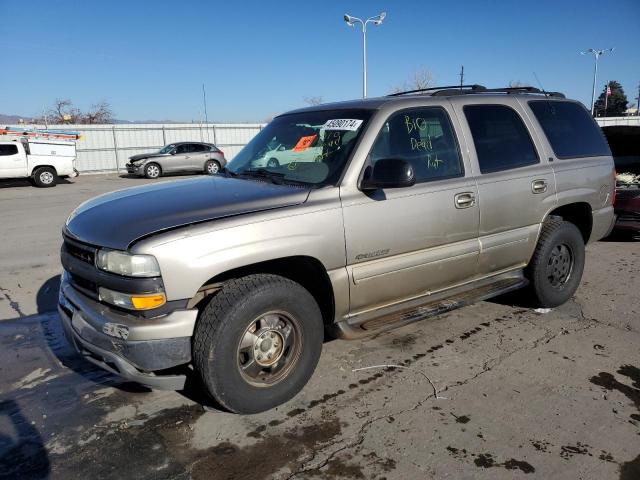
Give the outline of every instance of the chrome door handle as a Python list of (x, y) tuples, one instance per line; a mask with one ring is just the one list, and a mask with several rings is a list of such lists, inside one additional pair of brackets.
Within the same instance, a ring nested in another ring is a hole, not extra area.
[(545, 179), (537, 179), (532, 181), (531, 188), (533, 193), (536, 194), (544, 193), (546, 192), (548, 187), (547, 182)]
[(456, 208), (460, 209), (467, 208), (471, 207), (475, 205), (475, 195), (470, 192), (465, 192), (463, 193), (459, 193), (454, 196), (454, 203)]

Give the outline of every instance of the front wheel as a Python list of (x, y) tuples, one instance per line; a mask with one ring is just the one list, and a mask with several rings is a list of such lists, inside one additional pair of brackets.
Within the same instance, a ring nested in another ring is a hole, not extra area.
[(324, 327), (320, 310), (312, 295), (300, 285), (283, 277), (267, 274), (256, 274), (228, 281), (203, 310), (194, 334), (193, 355), (194, 365), (208, 393), (220, 404), (232, 412), (247, 414), (265, 411), (283, 403), (295, 396), (305, 385), (313, 373), (318, 362), (322, 348)]
[(43, 188), (48, 187), (52, 187), (56, 185), (57, 181), (57, 175), (55, 170), (51, 167), (39, 167), (33, 174), (33, 180), (36, 186)]
[(543, 224), (538, 243), (531, 261), (525, 270), (525, 275), (530, 282), (529, 292), (536, 305), (543, 307), (555, 307), (561, 305), (571, 298), (579, 286), (583, 272), (585, 259), (584, 241), (581, 233), (575, 225), (569, 222), (553, 219)]
[(144, 174), (146, 178), (152, 179), (159, 178), (161, 175), (161, 169), (159, 165), (155, 163), (148, 163), (144, 168)]

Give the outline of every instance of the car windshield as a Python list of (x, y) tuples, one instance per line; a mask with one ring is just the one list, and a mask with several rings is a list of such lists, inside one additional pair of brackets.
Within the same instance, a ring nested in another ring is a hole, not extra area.
[(340, 110), (310, 111), (280, 116), (273, 120), (241, 150), (227, 166), (227, 171), (232, 175), (251, 177), (267, 178), (277, 183), (291, 183), (318, 186), (336, 184), (345, 168), (351, 152), (362, 133), (371, 114), (369, 110), (344, 109)]
[(175, 147), (175, 146), (173, 143), (162, 148), (158, 153), (163, 154), (167, 154), (171, 152)]

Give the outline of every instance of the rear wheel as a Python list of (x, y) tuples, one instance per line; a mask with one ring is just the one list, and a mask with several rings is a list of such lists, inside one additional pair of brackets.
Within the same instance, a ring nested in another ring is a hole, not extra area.
[(306, 384), (315, 369), (321, 353), (324, 329), (319, 307), (309, 292), (300, 285), (288, 279), (274, 275), (256, 274), (229, 281), (212, 299), (203, 311), (194, 332), (193, 358), (196, 370), (209, 394), (220, 404), (231, 411), (244, 414), (262, 412), (283, 403), (295, 396)]
[(144, 168), (144, 173), (146, 178), (153, 179), (160, 177), (162, 172), (161, 168), (158, 164), (154, 163), (148, 163)]
[(220, 169), (220, 165), (217, 161), (213, 160), (208, 160), (205, 165), (205, 172), (210, 175), (213, 175), (218, 173)]
[(43, 188), (46, 187), (52, 187), (56, 185), (57, 181), (57, 175), (55, 169), (51, 167), (39, 167), (33, 174), (33, 180), (36, 186)]
[(574, 224), (556, 219), (544, 223), (532, 260), (525, 270), (525, 274), (530, 282), (529, 291), (532, 299), (538, 306), (547, 307), (555, 307), (564, 303), (574, 294), (578, 287), (583, 273), (585, 257), (584, 248), (584, 241), (581, 233)]

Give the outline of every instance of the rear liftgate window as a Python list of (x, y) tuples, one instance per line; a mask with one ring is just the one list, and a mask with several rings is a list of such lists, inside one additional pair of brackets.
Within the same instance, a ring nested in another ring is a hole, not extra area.
[(551, 145), (556, 156), (560, 159), (569, 158), (611, 155), (608, 145), (600, 129), (584, 106), (571, 102), (540, 100), (527, 102), (541, 126)]
[(464, 112), (471, 131), (481, 172), (487, 173), (511, 169), (538, 163), (539, 159), (531, 138), (526, 127), (517, 113), (509, 107), (498, 105), (470, 105), (464, 107)]

